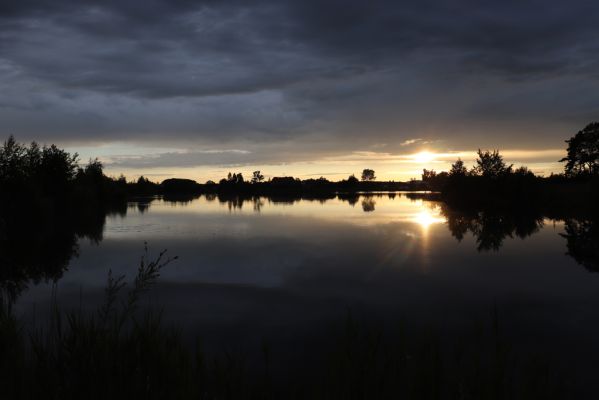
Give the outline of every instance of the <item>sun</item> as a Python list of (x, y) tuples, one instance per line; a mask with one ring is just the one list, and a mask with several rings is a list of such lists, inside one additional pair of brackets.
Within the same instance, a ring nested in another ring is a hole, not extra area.
[(412, 157), (415, 162), (422, 163), (427, 163), (435, 159), (435, 154), (432, 153), (428, 151), (423, 151), (413, 155)]

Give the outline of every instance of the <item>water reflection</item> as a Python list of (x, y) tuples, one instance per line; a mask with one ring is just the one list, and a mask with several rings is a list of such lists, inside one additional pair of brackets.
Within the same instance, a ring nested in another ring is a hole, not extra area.
[(362, 201), (362, 208), (364, 212), (371, 212), (375, 211), (375, 209), (376, 201), (370, 196), (365, 196), (363, 200)]
[(420, 225), (424, 230), (428, 229), (431, 225), (446, 222), (446, 218), (439, 214), (434, 212), (434, 208), (426, 208), (413, 217), (413, 221)]
[[(516, 238), (524, 239), (541, 231), (548, 219), (533, 211), (521, 212), (499, 212), (495, 210), (477, 211), (469, 210), (456, 210), (444, 205), (441, 212), (447, 219), (447, 226), (452, 235), (459, 243), (464, 239), (465, 235), (469, 233), (475, 238), (478, 251), (499, 251), (507, 238)], [(568, 218), (564, 219), (564, 233), (559, 233), (560, 236), (566, 239), (567, 255), (591, 272), (599, 272), (599, 223), (597, 219), (589, 218), (585, 219)]]
[[(323, 205), (329, 202), (339, 204), (345, 202), (352, 207), (359, 203), (363, 211), (369, 213), (376, 210), (377, 199), (385, 199), (391, 201), (404, 195), (411, 200), (422, 204), (422, 197), (417, 193), (404, 194), (395, 192), (389, 193), (370, 193), (366, 194), (356, 193), (340, 193), (336, 195), (328, 194), (324, 196), (311, 196), (279, 195), (266, 197), (250, 195), (224, 193), (214, 194), (207, 194), (197, 198), (191, 199), (201, 199), (206, 203), (210, 203), (218, 200), (219, 204), (226, 206), (229, 211), (238, 211), (243, 209), (246, 203), (250, 203), (253, 210), (259, 212), (267, 204), (276, 206), (279, 205), (292, 205), (300, 203), (312, 202)], [(167, 198), (163, 200), (173, 203), (187, 204), (189, 201), (184, 202), (179, 199)]]
[[(181, 241), (193, 237), (208, 237), (227, 229), (234, 229), (237, 235), (243, 235), (249, 243), (260, 238), (269, 238), (273, 235), (281, 241), (280, 232), (286, 232), (289, 243), (302, 243), (308, 253), (312, 251), (308, 228), (301, 232), (290, 228), (295, 224), (299, 226), (309, 220), (323, 232), (335, 232), (339, 223), (372, 229), (359, 244), (343, 245), (351, 248), (354, 254), (368, 254), (363, 261), (364, 265), (376, 260), (406, 259), (418, 247), (424, 252), (421, 257), (431, 257), (444, 242), (437, 227), (446, 226), (450, 235), (460, 242), (470, 235), (474, 240), (474, 248), (480, 252), (499, 252), (506, 242), (514, 238), (525, 239), (542, 231), (549, 220), (542, 215), (531, 211), (503, 213), (489, 210), (455, 210), (441, 203), (425, 200), (423, 194), (381, 193), (368, 195), (353, 193), (324, 198), (274, 197), (208, 195), (200, 197), (171, 196), (162, 198), (140, 199), (119, 210), (96, 212), (80, 210), (58, 215), (44, 215), (33, 212), (10, 213), (0, 216), (0, 287), (12, 297), (17, 297), (31, 283), (59, 280), (69, 267), (72, 258), (79, 254), (79, 241), (83, 238), (97, 245), (104, 239), (107, 215), (121, 215), (119, 225), (109, 227), (109, 236), (120, 241), (143, 237), (155, 242), (156, 246), (167, 247), (174, 239), (165, 235), (172, 231)], [(563, 232), (555, 232), (565, 239), (565, 253), (589, 271), (599, 272), (599, 224), (596, 219), (581, 219), (567, 218), (563, 224)], [(276, 239), (271, 239), (271, 247), (263, 252), (249, 251), (247, 256), (239, 256), (247, 263), (289, 263), (287, 255), (272, 259)], [(258, 214), (265, 218), (246, 220), (222, 215), (227, 213)], [(212, 262), (203, 254), (189, 256), (198, 263)], [(285, 217), (275, 228), (265, 222), (276, 216)], [(224, 241), (220, 247), (236, 246), (239, 252), (239, 244)], [(209, 219), (200, 224), (199, 220), (205, 216)], [(331, 255), (337, 252), (337, 248), (330, 248)], [(410, 225), (421, 227), (415, 232)], [(324, 261), (314, 260), (314, 266)], [(346, 244), (354, 240), (346, 237)], [(436, 242), (429, 237), (434, 234)]]
[(448, 223), (448, 227), (453, 237), (460, 241), (462, 241), (467, 233), (471, 234), (475, 237), (478, 251), (498, 251), (502, 246), (506, 238), (512, 238), (517, 237), (523, 239), (538, 232), (544, 225), (544, 218), (540, 215), (532, 213), (503, 213), (495, 211), (463, 211), (451, 209), (447, 206), (442, 206), (442, 212), (446, 216)]
[[(49, 215), (43, 213), (38, 210), (29, 209), (0, 215), (0, 288), (3, 295), (10, 301), (14, 301), (28, 286), (30, 282), (36, 284), (41, 282), (58, 281), (68, 269), (71, 259), (79, 255), (79, 239), (86, 239), (91, 243), (97, 245), (102, 241), (104, 228), (107, 215), (116, 214), (124, 216), (126, 212), (126, 207), (107, 210), (90, 210), (83, 208), (75, 207), (67, 211), (65, 210)], [(148, 207), (140, 207), (138, 212), (143, 213)]]
[(591, 220), (583, 220), (567, 219), (565, 222), (565, 233), (560, 235), (567, 240), (567, 254), (574, 258), (579, 264), (584, 266), (588, 270), (592, 272), (599, 272), (599, 222)]
[(339, 194), (338, 196), (339, 200), (346, 201), (350, 205), (353, 207), (357, 204), (360, 198), (360, 195), (356, 193), (348, 193), (346, 194)]
[[(133, 203), (119, 216), (82, 217), (56, 224), (31, 219), (18, 233), (20, 217), (0, 227), (0, 256), (3, 287), (19, 292), (30, 282), (60, 279), (59, 293), (66, 304), (79, 308), (83, 292), (85, 306), (103, 297), (108, 267), (117, 275), (133, 276), (145, 240), (153, 250), (167, 249), (180, 260), (165, 271), (149, 301), (185, 331), (201, 332), (207, 343), (241, 343), (252, 338), (281, 340), (273, 344), (274, 349), (288, 349), (302, 337), (313, 337), (329, 320), (343, 315), (348, 309), (381, 321), (405, 319), (415, 323), (439, 323), (450, 331), (461, 324), (468, 327), (495, 304), (509, 311), (521, 331), (516, 331), (526, 346), (544, 339), (554, 345), (556, 336), (568, 344), (556, 346), (575, 356), (586, 354), (599, 333), (596, 312), (599, 301), (597, 285), (582, 268), (574, 268), (576, 261), (591, 271), (598, 271), (598, 225), (591, 219), (571, 219), (553, 224), (542, 215), (533, 213), (508, 213), (451, 209), (439, 202), (427, 201), (422, 194), (384, 193), (368, 195), (347, 194), (332, 198), (205, 196), (193, 199), (179, 198), (152, 199)], [(20, 295), (17, 306), (23, 314), (38, 312), (51, 296), (48, 286), (32, 285)], [(77, 221), (89, 221), (88, 226), (77, 226)], [(92, 239), (92, 246), (80, 238)]]

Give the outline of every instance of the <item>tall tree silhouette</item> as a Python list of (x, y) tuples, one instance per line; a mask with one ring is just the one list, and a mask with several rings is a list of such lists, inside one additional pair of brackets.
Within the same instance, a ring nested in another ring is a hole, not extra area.
[(568, 143), (567, 156), (559, 161), (566, 162), (565, 169), (566, 176), (575, 176), (587, 174), (594, 175), (599, 175), (599, 122), (594, 122), (589, 124), (566, 142)]
[(259, 171), (254, 171), (253, 174), (251, 181), (253, 183), (258, 183), (263, 181), (264, 179), (264, 175), (258, 170)]
[(507, 165), (500, 154), (498, 150), (488, 151), (483, 151), (478, 149), (477, 165), (474, 170), (475, 173), (484, 177), (491, 178), (496, 178), (511, 173), (513, 165)]
[(455, 177), (466, 176), (467, 174), (467, 169), (465, 166), (463, 161), (459, 158), (456, 162), (451, 165), (451, 170), (450, 168), (449, 174), (451, 177)]
[(370, 169), (364, 169), (361, 176), (362, 181), (372, 181), (376, 179), (375, 172), (374, 170)]

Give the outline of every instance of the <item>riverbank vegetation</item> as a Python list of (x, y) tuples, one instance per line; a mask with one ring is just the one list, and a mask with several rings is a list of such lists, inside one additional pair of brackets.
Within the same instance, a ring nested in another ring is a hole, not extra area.
[(341, 192), (416, 190), (420, 188), (416, 182), (385, 182), (375, 181), (374, 171), (369, 169), (363, 171), (361, 181), (352, 175), (346, 179), (338, 182), (332, 182), (324, 178), (302, 180), (291, 177), (275, 177), (266, 181), (260, 171), (255, 171), (251, 179), (246, 180), (241, 173), (231, 173), (217, 183), (211, 181), (201, 184), (189, 179), (170, 178), (159, 183), (153, 182), (142, 176), (135, 181), (127, 181), (125, 177), (109, 177), (104, 174), (103, 164), (97, 159), (90, 160), (87, 164), (81, 165), (78, 155), (69, 153), (53, 145), (41, 147), (33, 141), (29, 146), (18, 143), (11, 135), (0, 148), (0, 204), (4, 206), (23, 204), (23, 201), (66, 205), (67, 208), (84, 204), (95, 207), (122, 203), (129, 199), (142, 196), (185, 196), (212, 193), (256, 195), (323, 195)]
[(155, 259), (142, 258), (137, 275), (129, 290), (123, 278), (109, 274), (104, 303), (94, 312), (63, 310), (54, 302), (49, 320), (39, 326), (26, 325), (15, 316), (8, 302), (3, 299), (0, 311), (0, 385), (5, 399), (115, 399), (271, 399), (280, 398), (303, 399), (389, 399), (394, 398), (419, 399), (557, 399), (566, 397), (571, 387), (570, 375), (551, 359), (551, 348), (542, 354), (512, 345), (501, 323), (499, 312), (491, 307), (487, 321), (475, 324), (472, 330), (448, 336), (442, 335), (433, 327), (415, 328), (399, 322), (396, 328), (384, 329), (356, 320), (350, 313), (329, 328), (323, 328), (320, 339), (303, 341), (301, 337), (287, 351), (297, 350), (291, 365), (273, 349), (266, 338), (253, 349), (241, 349), (232, 344), (237, 351), (208, 351), (201, 346), (201, 331), (194, 345), (187, 341), (176, 328), (165, 323), (160, 313), (141, 307), (140, 299), (155, 282), (163, 268), (173, 260), (163, 252)]
[(113, 178), (105, 175), (102, 163), (96, 159), (81, 165), (78, 157), (54, 146), (24, 145), (17, 143), (11, 136), (0, 148), (0, 289), (17, 297), (28, 284), (59, 279), (77, 253), (79, 239), (101, 242), (106, 217), (110, 215), (126, 215), (128, 200), (136, 200), (133, 204), (142, 212), (149, 207), (153, 197), (160, 195), (165, 201), (187, 202), (202, 194), (209, 200), (217, 200), (232, 209), (239, 209), (247, 202), (258, 212), (265, 198), (275, 203), (292, 203), (301, 199), (323, 201), (336, 198), (354, 206), (358, 204), (366, 212), (376, 212), (376, 193), (394, 196), (396, 190), (427, 190), (433, 193), (412, 193), (408, 196), (444, 202), (450, 229), (458, 241), (467, 231), (476, 236), (481, 250), (498, 249), (506, 236), (522, 237), (536, 231), (543, 218), (567, 221), (568, 253), (591, 271), (599, 270), (597, 237), (599, 193), (599, 143), (599, 124), (593, 122), (568, 140), (568, 155), (563, 160), (565, 173), (546, 177), (536, 176), (526, 167), (515, 167), (504, 160), (499, 151), (479, 151), (476, 164), (470, 168), (458, 159), (447, 172), (424, 171), (420, 182), (377, 182), (375, 171), (366, 168), (359, 179), (352, 175), (337, 183), (322, 178), (303, 180), (287, 177), (276, 177), (266, 181), (261, 171), (255, 171), (247, 181), (241, 173), (230, 173), (220, 181), (203, 184), (184, 179), (168, 179), (159, 184), (142, 177), (131, 183), (123, 177)]
[[(497, 312), (490, 313), (489, 320), (470, 331), (444, 337), (438, 327), (415, 327), (398, 322), (399, 329), (378, 328), (349, 317), (334, 329), (323, 332), (319, 343), (299, 341), (292, 346), (306, 357), (290, 364), (269, 346), (267, 338), (253, 348), (238, 352), (217, 352), (189, 342), (157, 312), (139, 308), (139, 299), (157, 278), (168, 259), (142, 260), (131, 290), (127, 291), (122, 277), (109, 276), (105, 303), (91, 312), (65, 310), (54, 303), (49, 322), (34, 326), (17, 319), (11, 305), (29, 281), (58, 280), (76, 251), (79, 238), (100, 241), (107, 213), (126, 213), (126, 201), (140, 196), (162, 195), (165, 200), (184, 201), (198, 195), (239, 208), (249, 201), (257, 212), (264, 194), (274, 201), (291, 202), (300, 199), (340, 199), (367, 212), (376, 212), (376, 196), (392, 196), (394, 190), (426, 189), (436, 191), (434, 198), (452, 206), (443, 209), (450, 231), (457, 241), (472, 233), (479, 251), (496, 251), (508, 237), (525, 237), (538, 231), (547, 216), (566, 220), (564, 234), (568, 254), (590, 271), (599, 271), (598, 224), (592, 219), (575, 219), (577, 214), (596, 215), (597, 169), (585, 157), (573, 158), (562, 176), (538, 177), (524, 167), (509, 165), (498, 151), (479, 151), (476, 167), (469, 169), (458, 159), (449, 172), (424, 171), (422, 183), (375, 182), (375, 171), (365, 169), (360, 180), (353, 175), (338, 183), (321, 178), (301, 181), (290, 177), (266, 179), (259, 170), (248, 181), (240, 173), (232, 173), (219, 182), (198, 183), (190, 180), (170, 179), (158, 184), (141, 177), (135, 182), (105, 176), (102, 165), (97, 159), (80, 166), (78, 157), (55, 147), (22, 146), (10, 138), (0, 150), (0, 293), (0, 383), (5, 398), (169, 398), (230, 399), (317, 398), (338, 399), (389, 398), (440, 399), (490, 398), (495, 399), (568, 398), (575, 381), (550, 356), (550, 348), (540, 354), (513, 345), (506, 334)], [(419, 200), (425, 195), (412, 193), (407, 196)]]
[(291, 177), (274, 177), (266, 180), (261, 171), (255, 171), (248, 180), (239, 172), (230, 173), (218, 182), (211, 181), (201, 184), (193, 180), (172, 178), (156, 184), (143, 176), (132, 182), (127, 181), (123, 175), (117, 178), (105, 176), (101, 162), (95, 159), (82, 166), (77, 154), (72, 155), (54, 145), (41, 147), (34, 142), (27, 146), (17, 143), (13, 137), (9, 138), (0, 149), (0, 203), (5, 209), (7, 204), (19, 204), (34, 199), (39, 202), (72, 206), (83, 204), (93, 207), (118, 204), (135, 197), (161, 195), (173, 198), (206, 194), (252, 196), (329, 197), (333, 195), (364, 192), (409, 191), (427, 190), (441, 192), (445, 201), (455, 204), (474, 205), (511, 206), (515, 203), (541, 205), (548, 209), (565, 207), (587, 209), (599, 200), (599, 123), (591, 123), (567, 141), (567, 156), (560, 161), (565, 162), (564, 173), (547, 176), (537, 176), (525, 166), (516, 167), (506, 162), (498, 150), (478, 150), (476, 164), (469, 169), (460, 158), (446, 171), (423, 170), (422, 179), (408, 182), (376, 181), (375, 171), (367, 168), (362, 171), (360, 180), (353, 175), (336, 183), (323, 178), (302, 180)]
[(441, 192), (443, 200), (457, 207), (484, 207), (512, 209), (533, 208), (543, 214), (596, 214), (599, 201), (599, 123), (591, 123), (568, 140), (567, 156), (560, 161), (565, 163), (564, 174), (552, 174), (546, 177), (536, 175), (525, 166), (515, 168), (513, 164), (508, 164), (498, 150), (478, 150), (476, 164), (469, 170), (461, 159), (453, 163), (449, 171), (438, 172), (424, 169), (422, 179), (428, 189)]

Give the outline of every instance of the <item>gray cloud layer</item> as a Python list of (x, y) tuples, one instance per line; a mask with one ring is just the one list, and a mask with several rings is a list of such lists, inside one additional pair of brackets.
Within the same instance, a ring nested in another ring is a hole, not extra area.
[(122, 141), (179, 144), (184, 147), (211, 146), (251, 149), (252, 160), (294, 158), (293, 143), (301, 148), (302, 160), (311, 151), (315, 155), (385, 147), (386, 151), (405, 151), (401, 144), (416, 137), (441, 143), (447, 148), (485, 147), (560, 147), (564, 138), (598, 115), (599, 3), (587, 1), (380, 1), (375, 3), (355, 0), (166, 1), (162, 0), (48, 1), (19, 0), (0, 3), (0, 134), (15, 133), (19, 138), (74, 143)]

